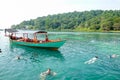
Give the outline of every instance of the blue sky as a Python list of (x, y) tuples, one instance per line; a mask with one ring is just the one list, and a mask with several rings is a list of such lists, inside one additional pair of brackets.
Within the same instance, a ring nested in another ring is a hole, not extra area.
[(0, 0), (0, 28), (5, 28), (9, 27), (13, 24), (18, 24), (23, 21), (26, 20), (34, 19), (41, 16), (45, 16), (54, 14), (70, 12), (77, 11), (82, 11), (99, 10), (119, 10), (120, 8), (120, 0)]

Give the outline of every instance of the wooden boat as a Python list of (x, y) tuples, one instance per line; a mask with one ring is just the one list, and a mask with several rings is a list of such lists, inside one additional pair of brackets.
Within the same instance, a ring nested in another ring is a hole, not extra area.
[[(11, 42), (16, 44), (25, 46), (36, 47), (50, 49), (54, 50), (58, 50), (58, 48), (59, 48), (67, 41), (65, 40), (59, 40), (61, 39), (52, 40), (48, 39), (48, 35), (46, 31), (37, 31), (32, 33), (33, 35), (33, 39), (29, 38), (28, 35), (30, 33), (22, 32), (23, 36), (22, 37), (18, 37), (15, 35), (19, 32), (18, 31), (10, 29), (5, 29), (5, 35), (7, 36), (9, 36)], [(44, 34), (45, 35), (45, 39), (43, 40), (41, 40), (37, 39), (37, 34)], [(6, 34), (7, 31), (9, 34), (9, 35)]]

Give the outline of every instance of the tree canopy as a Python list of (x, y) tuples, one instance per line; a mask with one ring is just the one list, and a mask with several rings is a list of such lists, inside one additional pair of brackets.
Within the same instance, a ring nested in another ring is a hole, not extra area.
[(59, 31), (62, 30), (60, 31), (66, 30), (83, 31), (88, 31), (86, 30), (91, 31), (89, 30), (94, 31), (108, 31), (112, 30), (116, 31), (120, 31), (120, 10), (104, 10), (106, 11), (100, 10), (92, 10), (90, 11), (78, 12), (76, 11), (67, 13), (52, 15), (45, 16), (36, 18), (37, 19), (33, 19), (26, 21), (21, 22), (21, 23), (16, 25), (12, 25), (11, 28), (17, 29), (21, 29), (38, 30), (46, 30), (50, 31), (55, 30)]

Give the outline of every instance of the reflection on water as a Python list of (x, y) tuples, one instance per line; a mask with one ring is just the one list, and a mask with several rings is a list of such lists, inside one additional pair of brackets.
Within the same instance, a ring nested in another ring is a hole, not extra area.
[(35, 62), (39, 62), (43, 60), (41, 60), (42, 58), (44, 60), (45, 59), (48, 58), (46, 59), (51, 58), (55, 58), (63, 61), (64, 59), (64, 58), (60, 51), (58, 50), (53, 51), (53, 50), (42, 49), (40, 48), (35, 48), (24, 46), (17, 45), (12, 43), (10, 43), (10, 51), (18, 55), (25, 56), (25, 57), (29, 57), (30, 60)]

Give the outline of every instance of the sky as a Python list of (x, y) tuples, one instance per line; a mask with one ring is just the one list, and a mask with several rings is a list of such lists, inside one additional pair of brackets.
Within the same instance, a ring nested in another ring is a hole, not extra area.
[(40, 17), (50, 15), (62, 13), (64, 13), (76, 11), (81, 11), (79, 12), (83, 11), (98, 10), (120, 10), (120, 0), (0, 0), (0, 29), (9, 28), (12, 26), (10, 25), (18, 24), (25, 20), (36, 19), (38, 17)]

